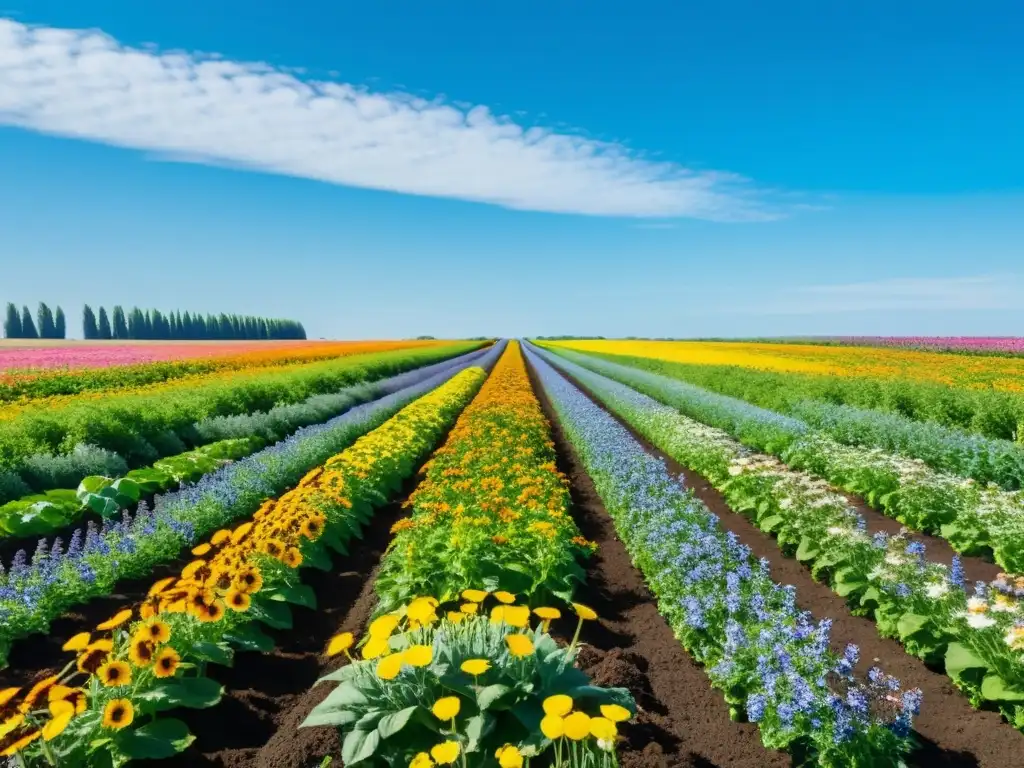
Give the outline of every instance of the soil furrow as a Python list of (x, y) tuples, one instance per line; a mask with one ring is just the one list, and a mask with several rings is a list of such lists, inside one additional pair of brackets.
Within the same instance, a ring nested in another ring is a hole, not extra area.
[(833, 619), (832, 644), (839, 651), (849, 642), (860, 646), (862, 665), (878, 663), (886, 672), (899, 678), (906, 688), (920, 688), (925, 696), (921, 714), (914, 723), (919, 746), (910, 757), (910, 764), (930, 768), (949, 766), (982, 766), (996, 768), (1020, 764), (1024, 748), (1024, 736), (1007, 724), (997, 712), (974, 710), (944, 673), (930, 669), (920, 660), (907, 654), (896, 641), (880, 637), (871, 619), (852, 615), (844, 599), (835, 594), (826, 584), (816, 582), (802, 564), (783, 555), (774, 539), (761, 531), (744, 516), (732, 511), (721, 494), (712, 487), (707, 479), (693, 472), (659, 450), (628, 424), (606, 409), (590, 391), (572, 376), (566, 376), (570, 381), (626, 428), (650, 453), (662, 459), (673, 473), (683, 476), (686, 486), (719, 517), (724, 527), (734, 532), (757, 556), (769, 560), (774, 580), (796, 586), (798, 605), (820, 619), (827, 617)]
[(723, 695), (712, 688), (704, 670), (685, 651), (658, 610), (656, 599), (650, 592), (641, 573), (634, 566), (590, 478), (564, 434), (549, 401), (530, 366), (531, 381), (551, 425), (559, 457), (559, 468), (570, 478), (575, 520), (583, 535), (599, 544), (598, 552), (587, 562), (587, 582), (578, 592), (578, 600), (593, 607), (601, 617), (597, 626), (585, 625), (583, 637), (587, 645), (580, 653), (580, 663), (597, 685), (629, 687), (640, 709), (637, 719), (622, 731), (625, 739), (620, 752), (623, 768), (687, 768), (691, 766), (789, 766), (789, 755), (764, 749), (755, 725), (731, 722)]

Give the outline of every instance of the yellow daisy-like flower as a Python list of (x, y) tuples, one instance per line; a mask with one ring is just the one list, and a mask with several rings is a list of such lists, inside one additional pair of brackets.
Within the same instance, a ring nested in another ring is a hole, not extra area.
[(459, 698), (455, 696), (440, 697), (431, 708), (433, 713), (440, 721), (447, 721), (451, 720), (457, 716), (461, 709), (461, 702)]
[(559, 619), (561, 616), (561, 611), (552, 607), (539, 607), (534, 609), (533, 613), (545, 621), (549, 621)]
[(248, 594), (234, 589), (230, 589), (225, 596), (225, 602), (231, 609), (237, 612), (246, 612), (251, 606), (251, 598)]
[(160, 594), (176, 581), (176, 577), (166, 577), (155, 582), (150, 588), (147, 593), (147, 597), (153, 597)]
[(614, 723), (624, 722), (630, 719), (631, 715), (628, 709), (616, 704), (601, 705), (600, 710), (603, 717)]
[(412, 645), (403, 653), (404, 661), (411, 666), (416, 667), (424, 667), (429, 665), (433, 659), (433, 650), (432, 646), (426, 645)]
[(376, 668), (377, 676), (384, 680), (391, 680), (397, 677), (401, 670), (403, 662), (403, 656), (400, 652), (383, 657), (377, 664)]
[(376, 638), (380, 637), (387, 638), (391, 635), (398, 626), (400, 622), (400, 618), (392, 614), (385, 614), (372, 621), (368, 629), (368, 633), (371, 638)]
[(431, 758), (430, 755), (424, 752), (419, 752), (410, 763), (409, 768), (432, 768), (435, 764)]
[(532, 654), (534, 650), (534, 645), (530, 637), (524, 634), (511, 634), (504, 638), (511, 654), (516, 657), (523, 657)]
[(83, 650), (89, 645), (91, 638), (90, 632), (80, 632), (68, 640), (61, 648), (65, 651), (71, 651), (75, 652)]
[(455, 611), (450, 611), (445, 615), (449, 621), (454, 624), (459, 624), (467, 618), (467, 614)]
[(63, 701), (58, 701), (51, 704), (50, 709), (52, 717), (50, 721), (45, 724), (42, 730), (42, 738), (46, 741), (50, 741), (62, 733), (66, 728), (75, 714), (75, 707), (71, 702)]
[(343, 632), (331, 638), (327, 647), (327, 655), (332, 657), (347, 651), (354, 645), (354, 637), (352, 633), (348, 632)]
[(595, 738), (602, 741), (613, 742), (617, 736), (617, 728), (614, 722), (604, 717), (595, 717), (590, 720), (589, 726), (591, 735)]
[(372, 659), (380, 657), (389, 651), (390, 647), (388, 637), (371, 636), (363, 647), (361, 652), (364, 659)]
[(203, 557), (211, 551), (212, 547), (211, 543), (206, 542), (201, 544), (197, 546), (191, 550), (192, 554), (197, 557)]
[(129, 657), (134, 666), (143, 667), (149, 666), (153, 662), (155, 655), (155, 645), (144, 636), (137, 636), (132, 639), (129, 651)]
[(145, 634), (146, 638), (157, 644), (166, 643), (170, 638), (170, 628), (168, 624), (157, 619), (153, 619), (146, 624), (139, 634)]
[(465, 603), (460, 605), (460, 612), (469, 615), (473, 615), (478, 613), (479, 608), (479, 604), (475, 603)]
[(466, 673), (474, 676), (478, 676), (488, 671), (491, 667), (490, 661), (486, 659), (470, 659), (461, 664), (460, 669)]
[(564, 717), (570, 713), (574, 705), (573, 699), (569, 696), (564, 694), (558, 694), (547, 697), (543, 702), (542, 707), (546, 715)]
[(104, 711), (102, 723), (103, 727), (117, 730), (130, 725), (134, 718), (134, 709), (131, 701), (124, 699), (115, 699), (108, 702)]
[(529, 622), (530, 611), (528, 607), (524, 606), (512, 606), (503, 605), (493, 608), (490, 619), (491, 623), (504, 623), (517, 628), (524, 628), (528, 626)]
[(495, 598), (500, 602), (504, 604), (509, 605), (515, 603), (516, 598), (513, 594), (503, 590), (494, 593)]
[(522, 768), (524, 763), (524, 759), (518, 748), (512, 745), (507, 745), (497, 750), (495, 756), (497, 758), (500, 768)]
[(131, 668), (127, 663), (120, 661), (113, 661), (102, 665), (98, 670), (97, 674), (103, 685), (109, 687), (113, 687), (130, 684), (131, 680)]
[(590, 734), (590, 726), (591, 718), (586, 714), (582, 712), (574, 712), (564, 719), (564, 732), (567, 737), (575, 741), (579, 741), (587, 738)]
[(439, 765), (446, 765), (455, 763), (460, 753), (460, 746), (457, 741), (448, 740), (431, 748), (430, 754), (434, 761)]
[(597, 613), (591, 608), (583, 604), (573, 603), (573, 607), (578, 617), (582, 620), (596, 620), (598, 617)]
[(87, 707), (87, 696), (85, 690), (81, 688), (74, 688), (58, 684), (53, 686), (48, 693), (49, 706), (52, 714), (56, 714), (54, 710), (54, 706), (66, 702), (72, 705), (76, 714), (84, 712)]
[(540, 727), (544, 736), (552, 741), (556, 740), (564, 735), (564, 721), (563, 717), (549, 714), (542, 719)]
[(97, 630), (104, 631), (114, 629), (126, 623), (132, 618), (133, 612), (131, 609), (124, 609), (116, 614), (108, 620), (97, 625)]
[(5, 748), (0, 754), (3, 757), (11, 757), (42, 736), (42, 730), (33, 730), (23, 736)]
[(428, 623), (435, 614), (435, 609), (438, 604), (436, 600), (428, 597), (426, 598), (421, 597), (413, 600), (408, 606), (406, 612), (408, 618), (412, 621), (423, 623)]
[(9, 702), (16, 697), (21, 690), (21, 687), (11, 687), (0, 690), (0, 708), (6, 707)]
[(172, 647), (165, 647), (159, 651), (155, 659), (153, 671), (156, 678), (168, 678), (174, 676), (180, 663), (180, 656)]
[(463, 598), (474, 603), (479, 603), (484, 601), (489, 593), (483, 590), (475, 589), (467, 589), (462, 592)]

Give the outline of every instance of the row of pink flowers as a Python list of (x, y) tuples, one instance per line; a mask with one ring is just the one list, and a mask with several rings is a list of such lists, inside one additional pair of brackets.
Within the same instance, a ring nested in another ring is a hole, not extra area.
[(998, 352), (1016, 354), (1024, 354), (1024, 337), (950, 337), (906, 336), (845, 336), (833, 338), (837, 341), (846, 344), (910, 348), (941, 351), (942, 350), (976, 352)]
[(160, 361), (230, 356), (258, 351), (267, 351), (308, 343), (300, 341), (241, 341), (243, 342), (203, 343), (121, 344), (110, 344), (26, 347), (0, 347), (0, 371), (66, 368), (98, 368), (146, 363)]

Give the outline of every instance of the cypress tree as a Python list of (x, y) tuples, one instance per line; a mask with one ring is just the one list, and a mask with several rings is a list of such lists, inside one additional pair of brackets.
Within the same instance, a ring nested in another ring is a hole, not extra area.
[(52, 312), (45, 302), (40, 302), (37, 309), (38, 334), (40, 338), (49, 339), (55, 338), (55, 326)]
[(54, 338), (59, 339), (66, 339), (66, 318), (62, 308), (58, 305), (55, 315), (54, 321), (55, 333)]
[(169, 327), (169, 338), (172, 339), (180, 339), (180, 331), (177, 318), (174, 312), (170, 312), (168, 315)]
[(112, 337), (111, 325), (108, 318), (105, 308), (100, 307), (99, 311), (98, 332), (98, 338), (102, 340), (110, 340)]
[(6, 314), (4, 322), (4, 333), (6, 338), (23, 338), (21, 318), (16, 306), (11, 301), (7, 305)]
[(27, 306), (23, 306), (22, 311), (21, 323), (22, 327), (22, 338), (27, 338), (34, 339), (39, 337), (36, 327), (33, 321), (32, 316)]
[(188, 340), (195, 339), (191, 315), (187, 310), (182, 316), (180, 325), (181, 327), (181, 338)]
[(112, 332), (113, 338), (121, 340), (130, 338), (127, 325), (126, 317), (123, 309), (119, 304), (113, 308), (112, 325), (113, 325)]
[(146, 338), (146, 317), (138, 307), (133, 307), (128, 317), (128, 338), (135, 340)]
[(157, 339), (163, 339), (167, 337), (164, 334), (164, 319), (162, 313), (158, 310), (153, 309), (150, 315), (150, 326), (151, 334), (150, 338)]
[(101, 338), (95, 315), (91, 307), (87, 303), (83, 310), (83, 338), (89, 340)]

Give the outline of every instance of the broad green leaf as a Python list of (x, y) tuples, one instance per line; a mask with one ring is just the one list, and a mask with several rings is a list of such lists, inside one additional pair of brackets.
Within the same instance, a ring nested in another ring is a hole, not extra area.
[(313, 609), (317, 608), (316, 594), (310, 586), (303, 584), (295, 584), (275, 588), (267, 591), (266, 596), (267, 600), (291, 603)]
[(984, 698), (990, 701), (997, 702), (1024, 702), (1024, 690), (1010, 686), (997, 674), (990, 672), (984, 678), (982, 682), (981, 693)]
[(172, 718), (162, 718), (132, 731), (126, 732), (116, 738), (118, 749), (131, 759), (158, 759), (170, 757), (185, 750), (195, 739), (183, 721)]
[(368, 731), (353, 730), (346, 735), (342, 748), (342, 760), (347, 767), (372, 757), (381, 740), (378, 730)]
[(419, 706), (413, 705), (397, 712), (388, 715), (382, 718), (377, 725), (377, 730), (381, 739), (387, 739), (399, 732), (403, 729), (417, 710)]

